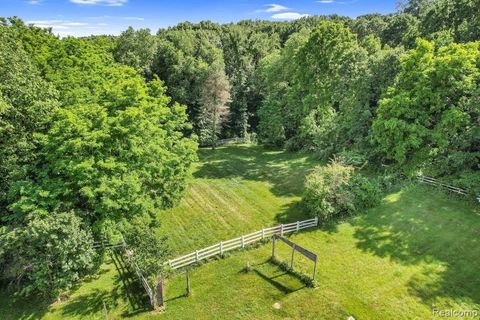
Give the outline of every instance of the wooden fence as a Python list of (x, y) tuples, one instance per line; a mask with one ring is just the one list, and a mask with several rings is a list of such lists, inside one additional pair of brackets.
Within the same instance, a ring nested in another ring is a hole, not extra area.
[[(452, 192), (466, 196), (469, 196), (470, 194), (467, 190), (457, 187), (446, 184), (434, 178), (420, 175), (419, 177), (418, 175), (418, 179), (420, 182), (435, 186), (445, 189), (451, 192)], [(479, 203), (480, 201), (480, 195), (479, 195), (475, 197)]]
[(146, 280), (136, 262), (132, 251), (128, 249), (127, 245), (122, 235), (122, 240), (123, 248), (128, 259), (131, 267), (133, 268), (135, 272), (146, 292), (149, 297), (150, 303), (154, 308), (154, 293), (153, 291)]
[(217, 255), (221, 255), (225, 252), (239, 248), (244, 248), (245, 246), (266, 238), (271, 237), (274, 235), (278, 235), (282, 236), (287, 233), (295, 232), (303, 229), (313, 227), (318, 225), (318, 218), (305, 220), (287, 224), (283, 224), (273, 227), (264, 229), (233, 239), (221, 242), (216, 244), (196, 251), (191, 253), (168, 261), (167, 264), (173, 269), (177, 269), (196, 263), (200, 261)]
[[(248, 143), (250, 139), (246, 138), (242, 138), (236, 137), (237, 138), (221, 139), (216, 141), (216, 145), (218, 146), (230, 144), (239, 144)], [(211, 146), (211, 143), (207, 143), (209, 142), (201, 144), (202, 148), (203, 147)]]

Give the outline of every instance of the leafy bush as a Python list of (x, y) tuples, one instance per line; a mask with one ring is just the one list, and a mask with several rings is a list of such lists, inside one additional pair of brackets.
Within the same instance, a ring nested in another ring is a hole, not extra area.
[(312, 215), (317, 216), (324, 220), (328, 220), (332, 216), (340, 214), (351, 214), (358, 210), (369, 208), (375, 206), (380, 202), (382, 194), (381, 184), (378, 181), (372, 180), (354, 172), (354, 167), (344, 165), (335, 160), (330, 162), (327, 166), (317, 166), (307, 178), (306, 183), (306, 188), (303, 199), (307, 208)]
[(338, 161), (344, 165), (350, 166), (359, 167), (365, 164), (367, 160), (366, 156), (362, 153), (354, 150), (352, 151), (343, 151), (336, 154), (336, 158)]
[(382, 198), (382, 189), (380, 184), (377, 180), (369, 179), (359, 174), (354, 174), (349, 184), (349, 188), (353, 195), (354, 201), (354, 210), (365, 209), (373, 207), (379, 204)]
[(305, 139), (298, 137), (291, 137), (285, 144), (285, 148), (289, 151), (298, 151), (306, 149), (308, 147), (306, 142)]
[(14, 228), (0, 228), (0, 242), (2, 246), (0, 253), (0, 263), (4, 268), (2, 276), (8, 279), (16, 279), (16, 283), (21, 286), (21, 293), (25, 295), (33, 293), (39, 293), (49, 297), (57, 297), (62, 291), (70, 288), (77, 281), (94, 267), (95, 253), (93, 249), (93, 239), (90, 233), (84, 229), (81, 219), (71, 212), (66, 213), (54, 213), (43, 217), (37, 216), (28, 221), (25, 226)]
[(333, 160), (328, 166), (319, 166), (315, 168), (311, 174), (307, 176), (306, 183), (306, 188), (304, 196), (305, 204), (310, 213), (325, 220), (336, 214), (347, 211), (351, 211), (353, 207), (353, 200), (351, 192), (349, 191), (348, 184), (355, 168), (349, 166), (345, 166)]

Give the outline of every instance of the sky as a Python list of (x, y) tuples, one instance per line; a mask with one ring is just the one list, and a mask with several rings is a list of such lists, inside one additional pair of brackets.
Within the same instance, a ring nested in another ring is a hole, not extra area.
[(198, 22), (204, 20), (209, 20), (221, 23), (235, 22), (247, 19), (260, 19), (278, 21), (292, 20), (311, 15), (338, 14), (353, 17), (369, 13), (391, 13), (396, 11), (396, 0), (276, 0), (159, 0), (155, 1), (139, 0), (0, 0), (0, 16), (6, 17), (15, 16), (22, 18), (26, 22), (42, 27), (51, 27), (54, 33), (63, 36), (84, 36), (94, 34), (109, 34), (118, 35), (129, 26), (136, 28), (150, 28), (154, 34), (159, 28), (171, 26), (183, 21)]

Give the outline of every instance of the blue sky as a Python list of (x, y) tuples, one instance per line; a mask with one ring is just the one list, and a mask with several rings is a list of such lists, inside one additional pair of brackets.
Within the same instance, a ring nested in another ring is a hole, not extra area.
[(203, 20), (210, 20), (221, 23), (232, 22), (247, 19), (289, 20), (296, 19), (307, 15), (336, 14), (354, 17), (368, 13), (390, 13), (396, 11), (396, 0), (287, 0), (283, 1), (271, 0), (205, 0), (201, 1), (187, 0), (159, 0), (155, 1), (139, 0), (0, 0), (0, 16), (17, 16), (30, 23), (43, 27), (52, 27), (54, 32), (62, 36), (72, 35), (77, 36), (96, 34), (118, 34), (130, 25), (136, 28), (149, 28), (154, 32), (163, 27), (167, 27), (183, 21), (197, 22)]

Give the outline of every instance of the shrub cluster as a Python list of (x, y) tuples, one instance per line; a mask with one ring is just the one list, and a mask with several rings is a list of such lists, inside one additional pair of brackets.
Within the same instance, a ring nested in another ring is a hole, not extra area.
[(315, 168), (311, 174), (307, 176), (305, 193), (303, 199), (308, 210), (312, 215), (317, 216), (323, 220), (327, 220), (333, 216), (341, 214), (351, 214), (361, 210), (375, 206), (380, 202), (382, 194), (380, 183), (355, 172), (353, 166), (344, 165), (334, 159), (326, 166), (319, 166)]

